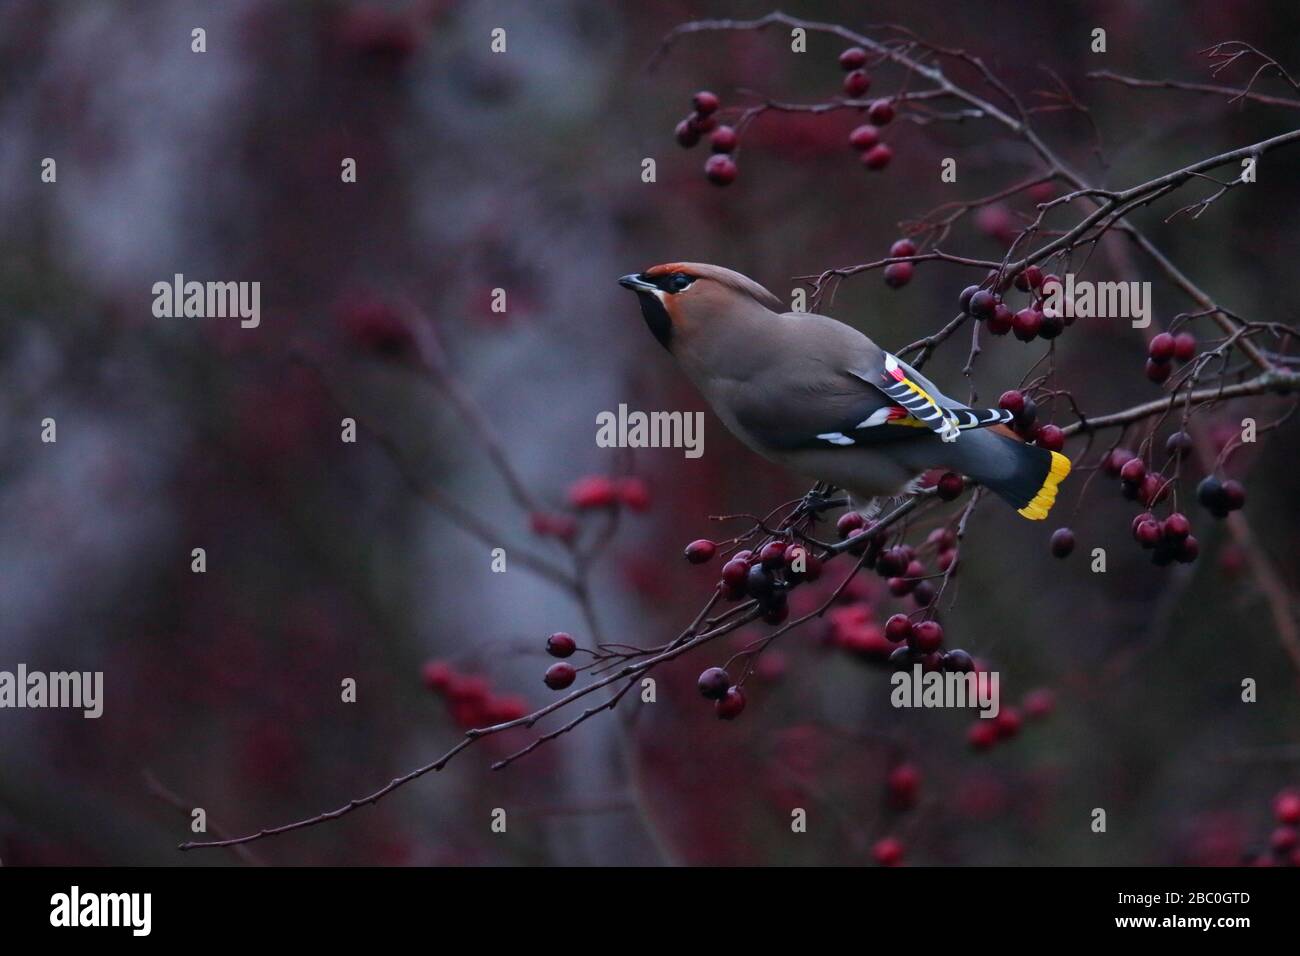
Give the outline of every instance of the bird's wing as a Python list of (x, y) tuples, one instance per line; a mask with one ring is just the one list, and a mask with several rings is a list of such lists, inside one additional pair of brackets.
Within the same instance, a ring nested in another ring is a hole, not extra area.
[(947, 397), (932, 383), (904, 361), (890, 353), (876, 349), (849, 370), (852, 374), (880, 390), (893, 401), (904, 408), (924, 426), (950, 441), (955, 439), (967, 418), (956, 413), (965, 408)]

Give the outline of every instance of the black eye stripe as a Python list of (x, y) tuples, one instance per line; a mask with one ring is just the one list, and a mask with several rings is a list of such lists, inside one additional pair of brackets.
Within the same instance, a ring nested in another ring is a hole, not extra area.
[(678, 272), (647, 279), (662, 291), (669, 293), (675, 293), (683, 291), (695, 281), (695, 277)]

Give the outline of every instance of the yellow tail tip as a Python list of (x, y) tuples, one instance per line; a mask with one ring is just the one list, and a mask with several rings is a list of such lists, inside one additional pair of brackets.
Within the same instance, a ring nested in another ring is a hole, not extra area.
[(1026, 506), (1018, 510), (1019, 515), (1031, 520), (1042, 520), (1047, 517), (1055, 501), (1060, 483), (1070, 473), (1072, 463), (1064, 455), (1053, 451), (1051, 455), (1051, 466), (1042, 486)]

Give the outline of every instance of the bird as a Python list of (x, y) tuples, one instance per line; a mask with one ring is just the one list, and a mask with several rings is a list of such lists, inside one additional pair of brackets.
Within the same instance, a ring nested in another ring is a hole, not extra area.
[(905, 361), (881, 348), (862, 332), (834, 318), (814, 313), (785, 311), (781, 300), (753, 279), (730, 269), (705, 263), (672, 262), (619, 278), (620, 285), (636, 293), (645, 323), (724, 424), (750, 450), (793, 471), (846, 492), (853, 508), (871, 515), (881, 500), (913, 493), (922, 474), (938, 467), (961, 473), (999, 496), (1029, 520), (1045, 520), (1072, 465), (1065, 455), (1023, 442), (1009, 426), (1015, 417), (1002, 408), (972, 408), (955, 401)]

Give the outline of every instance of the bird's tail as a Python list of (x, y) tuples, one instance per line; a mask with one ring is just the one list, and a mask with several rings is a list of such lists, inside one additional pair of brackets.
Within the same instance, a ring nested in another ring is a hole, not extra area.
[(1022, 442), (993, 430), (981, 429), (963, 432), (958, 440), (948, 444), (953, 458), (951, 465), (988, 488), (1016, 508), (1023, 517), (1033, 520), (1045, 519), (1055, 502), (1059, 484), (1071, 471), (1071, 463), (1064, 455)]

